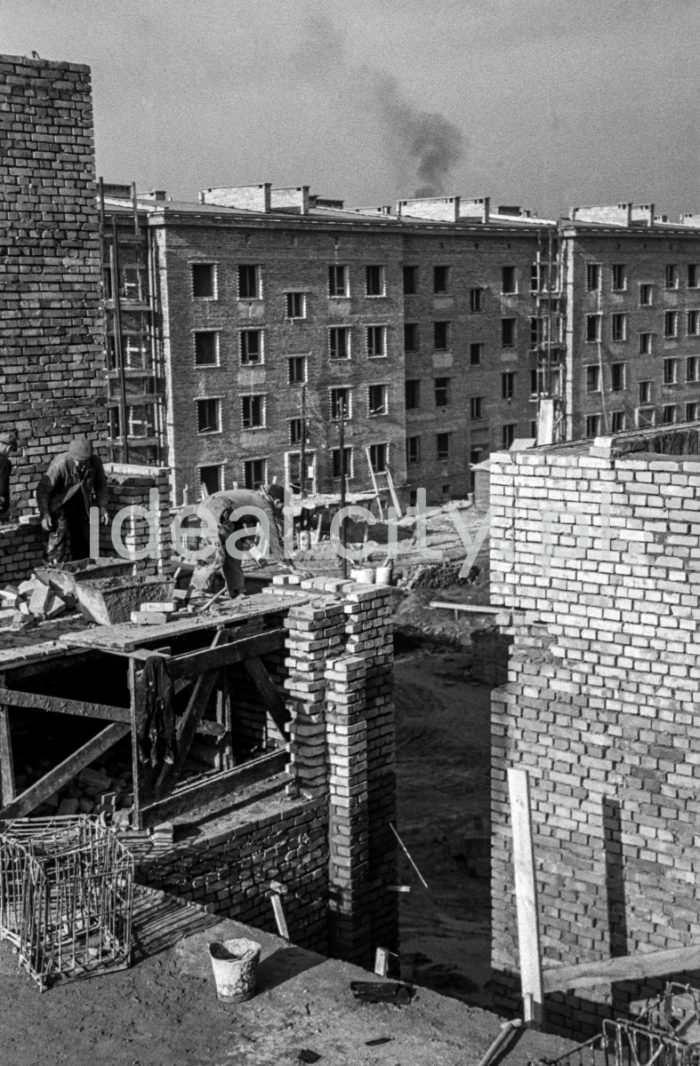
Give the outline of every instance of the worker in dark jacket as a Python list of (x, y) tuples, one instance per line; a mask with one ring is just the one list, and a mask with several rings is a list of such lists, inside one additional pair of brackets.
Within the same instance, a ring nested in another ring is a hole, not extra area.
[(17, 437), (13, 431), (3, 431), (0, 435), (0, 522), (8, 517), (10, 509), (10, 480), (12, 469), (12, 464), (9, 457), (11, 453), (17, 450)]
[(38, 484), (36, 492), (42, 527), (48, 532), (47, 558), (50, 563), (57, 564), (72, 560), (87, 558), (90, 554), (89, 525), (90, 507), (98, 506), (101, 523), (107, 524), (107, 482), (102, 462), (94, 452), (91, 442), (84, 437), (76, 437), (70, 444), (67, 452), (54, 458)]
[(266, 488), (262, 487), (258, 490), (237, 489), (214, 492), (199, 505), (216, 521), (217, 537), (205, 538), (202, 545), (211, 544), (214, 552), (196, 569), (193, 581), (193, 587), (208, 591), (216, 591), (212, 586), (212, 580), (217, 573), (222, 573), (228, 594), (233, 598), (244, 592), (244, 578), (241, 559), (226, 548), (227, 539), (231, 534), (257, 525), (261, 514), (264, 519), (263, 526), (269, 542), (267, 546), (270, 559), (286, 562), (290, 569), (295, 569), (293, 562), (285, 559), (282, 515), (284, 504), (284, 488), (274, 484)]

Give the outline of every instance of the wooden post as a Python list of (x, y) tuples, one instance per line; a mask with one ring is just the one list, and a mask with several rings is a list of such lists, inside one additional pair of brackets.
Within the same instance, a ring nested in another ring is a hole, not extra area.
[(228, 669), (224, 668), (219, 672), (220, 682), (216, 695), (216, 722), (223, 727), (224, 732), (217, 742), (217, 751), (215, 765), (218, 770), (230, 770), (234, 764), (232, 749), (232, 719), (230, 682)]
[(518, 944), (524, 1020), (527, 1025), (538, 1026), (543, 1022), (543, 992), (536, 884), (528, 776), (527, 771), (509, 767), (508, 777), (513, 843), (513, 858), (517, 916)]
[(6, 807), (15, 797), (15, 785), (13, 757), (9, 718), (9, 708), (5, 706), (0, 706), (0, 808)]

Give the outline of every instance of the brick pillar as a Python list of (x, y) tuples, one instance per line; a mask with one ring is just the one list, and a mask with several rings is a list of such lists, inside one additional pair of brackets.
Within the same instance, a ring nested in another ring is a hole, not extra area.
[(294, 778), (288, 791), (295, 793), (302, 789), (315, 796), (327, 792), (328, 774), (325, 716), (325, 685), (324, 672), (327, 659), (338, 652), (342, 644), (343, 605), (317, 599), (310, 603), (292, 607), (287, 616), (286, 666), (289, 671), (284, 684), (288, 694), (287, 704), (290, 715), (289, 731), (290, 770)]
[(370, 881), (370, 846), (366, 701), (365, 697), (367, 664), (362, 656), (349, 656), (328, 662), (325, 673), (328, 686), (326, 697), (326, 720), (329, 760), (329, 813), (330, 823), (329, 846), (330, 870), (330, 945), (332, 953), (349, 960), (366, 964), (371, 954), (371, 927), (368, 892)]
[(370, 966), (377, 946), (395, 948), (398, 943), (398, 897), (390, 888), (397, 880), (397, 846), (389, 824), (395, 819), (395, 743), (392, 671), (393, 656), (390, 593), (387, 588), (355, 586), (346, 591), (345, 614), (346, 654), (328, 667), (327, 715), (329, 748), (332, 752), (330, 830), (332, 939), (338, 954)]

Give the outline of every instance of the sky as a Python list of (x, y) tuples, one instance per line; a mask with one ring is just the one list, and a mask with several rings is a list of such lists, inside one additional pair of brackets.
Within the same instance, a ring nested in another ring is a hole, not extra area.
[(566, 214), (571, 206), (598, 203), (653, 203), (672, 218), (700, 207), (700, 4), (699, 0), (29, 0), (0, 0), (0, 52), (89, 64), (92, 74), (98, 174), (111, 182), (136, 183), (139, 189), (162, 188), (176, 199), (194, 199), (201, 187), (271, 183), (276, 186), (310, 185), (312, 191), (359, 207), (386, 204), (415, 195), (490, 196), (493, 204), (518, 204), (550, 218)]

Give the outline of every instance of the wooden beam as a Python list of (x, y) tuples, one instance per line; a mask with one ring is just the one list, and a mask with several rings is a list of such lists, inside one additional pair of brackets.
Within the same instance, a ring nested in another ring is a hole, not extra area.
[(527, 771), (515, 768), (508, 768), (508, 777), (513, 843), (513, 856), (521, 985), (524, 1010), (524, 1020), (526, 1024), (539, 1025), (543, 1020), (543, 991), (534, 854), (529, 793), (529, 784)]
[(18, 690), (2, 686), (0, 690), (0, 703), (10, 706), (98, 719), (117, 722), (130, 722), (130, 709), (128, 708), (101, 704)]
[(468, 613), (490, 615), (503, 614), (505, 609), (488, 605), (469, 604), (447, 601), (429, 601), (429, 608), (434, 609), (447, 609), (455, 611), (455, 613)]
[(266, 709), (270, 714), (277, 727), (286, 739), (288, 736), (287, 725), (288, 717), (285, 700), (275, 686), (265, 666), (259, 658), (252, 658), (244, 661), (244, 666), (254, 683), (262, 699)]
[(147, 827), (191, 811), (197, 806), (232, 794), (238, 788), (270, 778), (284, 771), (289, 757), (284, 749), (270, 753), (226, 771), (208, 776), (204, 779), (175, 790), (168, 796), (144, 807), (142, 811), (143, 826)]
[(286, 632), (282, 627), (235, 640), (235, 630), (228, 630), (228, 644), (196, 651), (173, 657), (168, 661), (168, 671), (172, 679), (183, 676), (198, 675), (206, 671), (221, 669), (252, 657), (257, 657), (284, 647)]
[[(176, 734), (176, 750), (174, 763), (163, 767), (155, 783), (155, 799), (162, 799), (182, 771), (198, 726), (205, 712), (209, 698), (218, 680), (218, 671), (210, 667), (206, 673), (202, 673), (197, 679), (185, 711), (178, 723)], [(219, 646), (231, 636), (226, 630), (220, 629), (216, 634), (212, 643), (212, 651), (219, 651)]]
[(85, 663), (98, 661), (91, 651), (81, 650), (72, 651), (62, 646), (58, 651), (25, 661), (16, 661), (12, 664), (8, 665), (3, 664), (7, 680), (13, 682), (42, 674), (54, 676), (57, 671), (72, 670)]
[(129, 726), (121, 723), (112, 723), (32, 785), (0, 810), (0, 818), (6, 819), (25, 816), (75, 777), (78, 773), (130, 732)]
[(0, 705), (0, 802), (4, 807), (15, 798), (15, 783), (12, 745), (8, 709)]
[(666, 974), (689, 972), (700, 968), (700, 944), (688, 947), (668, 949), (610, 958), (597, 962), (588, 962), (567, 966), (547, 968), (543, 974), (543, 985), (545, 993), (565, 990), (589, 988), (621, 981), (639, 980)]

